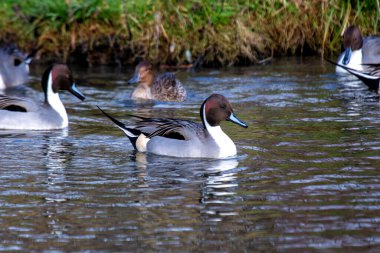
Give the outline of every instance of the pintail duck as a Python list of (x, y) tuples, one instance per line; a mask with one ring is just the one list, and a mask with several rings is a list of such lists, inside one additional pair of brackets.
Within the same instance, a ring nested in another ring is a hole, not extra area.
[[(370, 36), (363, 38), (359, 28), (353, 25), (348, 27), (345, 31), (343, 35), (343, 40), (344, 52), (339, 56), (337, 64), (342, 65), (351, 69), (359, 71), (368, 71), (366, 64), (380, 64), (380, 36)], [(336, 70), (337, 73), (348, 73), (342, 68), (337, 65)]]
[(108, 114), (98, 107), (103, 113), (106, 116), (118, 126), (127, 136), (136, 150), (140, 152), (146, 152), (161, 155), (181, 157), (223, 158), (236, 155), (237, 151), (234, 143), (223, 131), (220, 126), (220, 122), (226, 120), (237, 124), (245, 128), (249, 127), (236, 117), (230, 104), (224, 96), (217, 94), (213, 94), (204, 101), (200, 109), (200, 113), (202, 124), (180, 119), (164, 118), (149, 118), (132, 116), (139, 119), (134, 127), (128, 127)]
[(138, 99), (148, 99), (164, 101), (181, 102), (186, 99), (186, 91), (181, 82), (175, 78), (174, 74), (170, 73), (165, 73), (158, 76), (154, 76), (153, 68), (152, 64), (146, 61), (141, 61), (136, 67), (135, 72), (133, 76), (128, 82), (128, 84), (133, 84), (137, 83), (138, 85), (130, 97), (135, 100)]
[(45, 102), (41, 105), (37, 104), (33, 101), (22, 98), (10, 97), (4, 95), (0, 95), (0, 129), (18, 129), (37, 130), (60, 129), (68, 126), (68, 117), (64, 106), (59, 97), (58, 90), (66, 90), (70, 92), (82, 101), (85, 99), (84, 95), (77, 89), (73, 79), (72, 73), (66, 65), (62, 64), (57, 64), (50, 67), (44, 72), (41, 83), (45, 96)]
[(14, 87), (23, 84), (27, 83), (29, 75), (29, 65), (33, 57), (35, 52), (28, 55), (23, 53), (16, 48), (18, 47), (12, 46), (4, 46), (0, 48), (0, 90), (2, 90), (10, 87)]

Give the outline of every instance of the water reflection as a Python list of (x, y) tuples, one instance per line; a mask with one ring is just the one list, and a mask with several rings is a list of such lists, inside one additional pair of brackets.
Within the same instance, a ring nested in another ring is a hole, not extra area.
[(224, 216), (238, 215), (239, 213), (234, 204), (241, 199), (234, 196), (238, 188), (237, 173), (234, 169), (238, 167), (239, 163), (238, 158), (223, 159), (219, 160), (211, 159), (184, 159), (168, 157), (164, 157), (155, 155), (136, 152), (136, 163), (137, 171), (136, 176), (140, 179), (138, 187), (145, 188), (154, 187), (150, 184), (150, 180), (155, 183), (152, 179), (158, 173), (166, 173), (163, 175), (159, 175), (158, 177), (170, 176), (166, 170), (159, 171), (158, 167), (170, 166), (168, 162), (178, 164), (176, 170), (169, 172), (173, 175), (181, 175), (185, 183), (188, 183), (189, 178), (194, 177), (195, 181), (199, 182), (199, 189), (200, 195), (198, 200), (203, 206), (201, 213), (207, 216), (202, 218), (206, 221), (221, 221)]
[(72, 158), (72, 144), (67, 141), (68, 133), (68, 128), (57, 131), (54, 135), (48, 135), (42, 136), (43, 144), (41, 148), (44, 155), (44, 159), (43, 163), (46, 168), (47, 178), (47, 195), (45, 199), (49, 202), (59, 202), (66, 201), (65, 195), (64, 191), (62, 187), (66, 181), (65, 176), (65, 170), (69, 165)]
[[(338, 80), (333, 67), (321, 63), (320, 59), (302, 60), (290, 59), (264, 66), (216, 71), (205, 70), (195, 73), (179, 73), (189, 92), (189, 99), (179, 105), (164, 104), (140, 105), (126, 103), (133, 87), (124, 85), (124, 76), (116, 72), (94, 73), (90, 70), (74, 70), (85, 79), (89, 77), (95, 85), (86, 85), (86, 93), (90, 94), (87, 103), (77, 103), (70, 95), (62, 94), (70, 115), (70, 130), (41, 132), (0, 131), (1, 146), (0, 173), (0, 220), (3, 230), (0, 250), (41, 251), (121, 251), (177, 252), (294, 252), (330, 251), (335, 252), (367, 251), (375, 253), (380, 244), (379, 227), (379, 211), (380, 123), (379, 99), (359, 81)], [(129, 113), (157, 117), (166, 116), (199, 120), (199, 106), (211, 92), (221, 92), (228, 96), (243, 119), (253, 119), (248, 131), (237, 132), (235, 127), (227, 123), (222, 126), (237, 145), (240, 157), (223, 160), (201, 159), (181, 159), (134, 153), (126, 137), (106, 121), (96, 108), (96, 103), (127, 123), (132, 121), (125, 116)]]
[(43, 164), (46, 170), (46, 190), (44, 193), (44, 199), (46, 203), (43, 214), (45, 217), (46, 225), (49, 231), (49, 234), (55, 237), (60, 238), (64, 236), (66, 224), (60, 220), (59, 216), (61, 203), (67, 202), (70, 198), (66, 192), (65, 185), (67, 182), (66, 175), (67, 171), (65, 170), (70, 166), (70, 162), (72, 159), (72, 144), (67, 140), (68, 136), (68, 128), (56, 131), (53, 136), (51, 134), (42, 136), (43, 142), (41, 149), (43, 156)]
[(204, 173), (205, 182), (201, 184), (200, 198), (199, 202), (205, 205), (201, 212), (203, 213), (203, 219), (207, 222), (211, 222), (222, 221), (224, 216), (239, 215), (238, 207), (235, 203), (240, 199), (234, 195), (236, 195), (236, 190), (239, 186), (235, 169), (239, 163), (237, 159), (226, 159), (212, 162)]

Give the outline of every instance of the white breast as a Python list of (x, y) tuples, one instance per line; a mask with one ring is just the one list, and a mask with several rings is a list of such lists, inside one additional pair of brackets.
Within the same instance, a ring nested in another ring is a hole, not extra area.
[[(361, 71), (363, 71), (362, 62), (362, 49), (360, 49), (352, 52), (351, 56), (350, 61), (347, 65), (344, 65), (342, 61), (343, 61), (343, 53), (339, 58), (338, 64), (346, 66), (346, 67)], [(338, 73), (342, 73), (347, 74), (348, 72), (342, 68), (338, 66), (336, 68), (336, 72)]]
[(219, 148), (219, 157), (217, 158), (222, 158), (236, 155), (237, 152), (236, 147), (234, 143), (223, 131), (220, 126), (209, 126), (207, 129)]

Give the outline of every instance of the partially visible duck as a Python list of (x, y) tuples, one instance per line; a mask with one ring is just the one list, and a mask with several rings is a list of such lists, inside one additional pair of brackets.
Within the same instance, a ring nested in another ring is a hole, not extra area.
[[(367, 67), (362, 64), (376, 64), (380, 63), (380, 36), (370, 36), (363, 38), (359, 28), (352, 25), (347, 28), (344, 33), (343, 38), (343, 45), (345, 50), (340, 56), (337, 63), (352, 69), (360, 71), (368, 71)], [(346, 73), (348, 72), (338, 66), (336, 68), (336, 72), (341, 73)]]
[(200, 113), (202, 124), (180, 119), (164, 118), (148, 118), (133, 116), (139, 119), (134, 127), (128, 127), (99, 108), (103, 113), (117, 125), (127, 136), (136, 150), (140, 152), (146, 152), (161, 155), (180, 157), (224, 158), (236, 155), (237, 151), (234, 143), (223, 131), (220, 126), (221, 121), (230, 121), (245, 128), (249, 127), (236, 117), (234, 113), (231, 105), (224, 96), (217, 94), (213, 94), (204, 101), (200, 109)]
[(27, 83), (29, 76), (29, 65), (32, 60), (34, 53), (28, 55), (20, 51), (17, 47), (13, 46), (4, 46), (0, 48), (0, 90), (2, 90), (10, 87), (14, 87), (23, 84)]
[(147, 99), (164, 101), (183, 102), (186, 98), (186, 91), (181, 82), (175, 78), (174, 74), (170, 73), (165, 73), (158, 76), (154, 76), (153, 68), (152, 64), (146, 61), (141, 61), (136, 67), (135, 72), (133, 76), (128, 82), (128, 84), (138, 84), (131, 96), (132, 99)]
[(65, 108), (60, 99), (58, 92), (60, 90), (66, 90), (70, 92), (82, 101), (85, 99), (84, 95), (77, 89), (73, 79), (72, 73), (66, 64), (58, 64), (51, 66), (44, 72), (41, 83), (45, 96), (45, 101), (41, 104), (23, 98), (9, 97), (4, 95), (0, 95), (0, 129), (16, 129), (37, 130), (60, 129), (68, 126), (68, 117)]
[(338, 68), (338, 67), (351, 74), (359, 79), (366, 85), (367, 85), (370, 90), (374, 90), (375, 91), (380, 95), (380, 64), (363, 64), (368, 70), (368, 72), (358, 70), (346, 67), (346, 66), (339, 64), (336, 63), (330, 60), (326, 59), (329, 62), (333, 64)]

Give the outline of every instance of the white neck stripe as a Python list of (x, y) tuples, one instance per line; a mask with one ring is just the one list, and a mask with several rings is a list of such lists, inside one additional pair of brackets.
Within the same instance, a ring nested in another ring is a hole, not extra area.
[(212, 126), (208, 123), (205, 112), (205, 106), (204, 104), (203, 111), (203, 119), (205, 123), (205, 126), (212, 138), (216, 143), (219, 149), (219, 158), (232, 156), (237, 154), (236, 153), (236, 147), (232, 140), (225, 134), (219, 125), (217, 126)]
[(0, 76), (0, 90), (7, 88), (6, 87), (5, 83), (4, 82), (1, 73)]
[(60, 99), (59, 94), (54, 92), (52, 86), (53, 83), (52, 78), (52, 72), (50, 72), (49, 75), (47, 88), (46, 95), (46, 99), (48, 104), (59, 114), (62, 119), (62, 123), (61, 127), (66, 127), (68, 124), (68, 117), (65, 109)]

